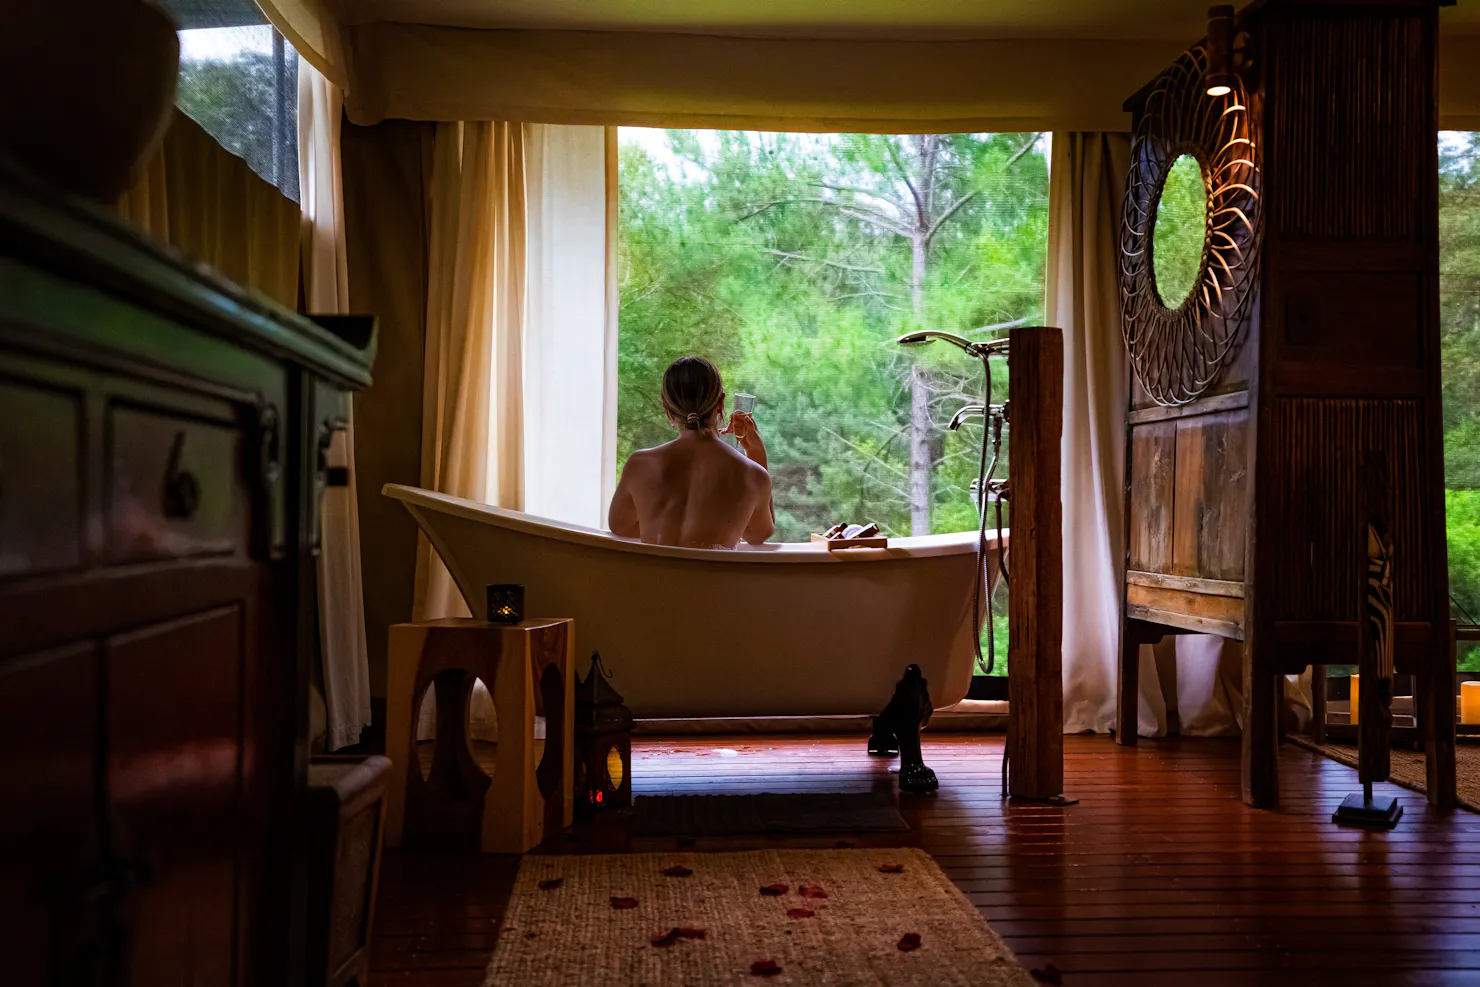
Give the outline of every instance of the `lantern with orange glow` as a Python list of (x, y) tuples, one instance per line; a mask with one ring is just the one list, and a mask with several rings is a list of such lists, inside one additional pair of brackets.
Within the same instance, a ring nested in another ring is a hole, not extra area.
[(633, 718), (621, 695), (611, 686), (598, 654), (593, 654), (590, 671), (584, 681), (578, 678), (575, 689), (574, 755), (576, 812), (588, 818), (602, 811), (631, 807), (631, 732)]

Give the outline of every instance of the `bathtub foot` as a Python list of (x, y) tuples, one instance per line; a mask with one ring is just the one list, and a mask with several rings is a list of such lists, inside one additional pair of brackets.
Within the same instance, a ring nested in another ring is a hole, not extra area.
[(910, 664), (897, 685), (892, 699), (882, 712), (873, 719), (873, 731), (868, 742), (868, 750), (871, 755), (891, 756), (898, 751), (901, 758), (899, 781), (901, 791), (913, 793), (935, 792), (939, 786), (935, 773), (924, 764), (920, 744), (920, 729), (928, 723), (933, 711), (927, 682), (917, 665)]

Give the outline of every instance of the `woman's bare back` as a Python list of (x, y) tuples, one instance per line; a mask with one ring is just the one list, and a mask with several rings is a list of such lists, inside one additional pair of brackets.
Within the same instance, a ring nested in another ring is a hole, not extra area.
[[(770, 477), (763, 465), (732, 449), (711, 429), (683, 432), (680, 437), (661, 446), (632, 453), (626, 464), (608, 516), (613, 533), (655, 544), (708, 548), (734, 548), (742, 538), (758, 545), (773, 533)], [(760, 445), (756, 435), (751, 447)]]

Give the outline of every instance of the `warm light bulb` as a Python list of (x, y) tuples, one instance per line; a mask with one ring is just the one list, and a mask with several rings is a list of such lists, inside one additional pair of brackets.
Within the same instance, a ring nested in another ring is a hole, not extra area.
[(1227, 85), (1215, 85), (1209, 86), (1206, 91), (1208, 96), (1216, 97), (1226, 95), (1231, 92), (1231, 87)]

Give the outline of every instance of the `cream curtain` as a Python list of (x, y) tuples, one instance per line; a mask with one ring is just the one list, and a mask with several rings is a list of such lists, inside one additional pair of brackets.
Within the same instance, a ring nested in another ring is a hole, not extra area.
[(1128, 375), (1121, 334), (1117, 255), (1120, 209), (1129, 161), (1129, 134), (1097, 132), (1054, 132), (1051, 147), (1049, 236), (1046, 283), (1046, 322), (1065, 331), (1064, 428), (1062, 443), (1064, 603), (1063, 652), (1065, 732), (1107, 732), (1113, 723), (1116, 705), (1121, 569), (1123, 562), (1123, 510), (1124, 438)]
[(531, 514), (602, 529), (609, 497), (607, 467), (615, 474), (616, 423), (615, 414), (616, 377), (614, 324), (608, 333), (607, 128), (526, 124), (527, 284), (524, 353), (524, 509)]
[(142, 169), (134, 185), (114, 204), (118, 215), (137, 230), (213, 267), (232, 281), (256, 291), (289, 309), (297, 308), (300, 270), (300, 208), (272, 185), (254, 173), (243, 159), (229, 152), (196, 123), (177, 109), (160, 147)]
[[(354, 466), (354, 428), (352, 418), (336, 436), (328, 452), (329, 465), (347, 469), (348, 486), (328, 487), (323, 494), (321, 548), (318, 560), (318, 585), (326, 749), (332, 750), (358, 743), (362, 729), (371, 723), (371, 696), (365, 628), (356, 472)], [(343, 314), (349, 310), (340, 138), (343, 94), (307, 61), (300, 61), (298, 99), (299, 163), (305, 303), (310, 314)]]
[[(515, 509), (522, 508), (522, 330), (525, 271), (524, 144), (521, 125), (502, 122), (439, 123), (435, 141), (430, 189), (429, 273), (423, 395), (422, 485), (431, 489)], [(418, 620), (469, 613), (450, 576), (423, 536), (419, 544), (414, 618)]]

